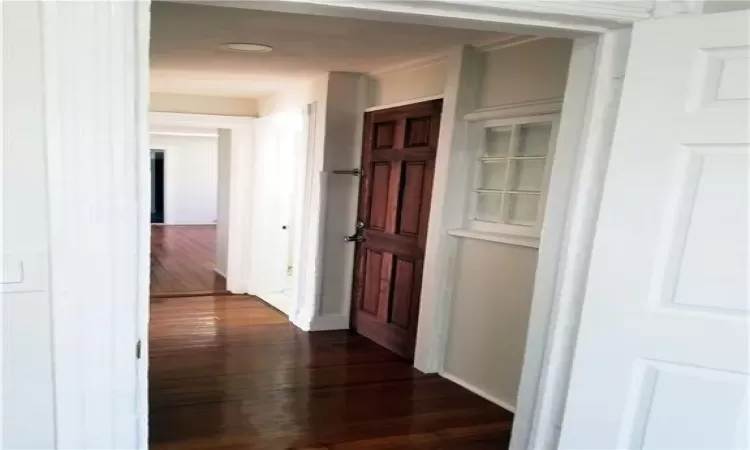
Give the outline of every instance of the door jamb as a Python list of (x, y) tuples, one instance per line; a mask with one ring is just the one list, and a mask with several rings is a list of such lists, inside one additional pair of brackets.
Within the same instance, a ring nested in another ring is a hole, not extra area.
[(593, 240), (608, 163), (630, 43), (631, 29), (627, 28), (597, 36), (575, 39), (571, 59), (557, 149), (567, 152), (555, 158), (543, 228), (522, 372), (516, 415), (510, 449), (538, 448), (557, 448), (583, 303)]

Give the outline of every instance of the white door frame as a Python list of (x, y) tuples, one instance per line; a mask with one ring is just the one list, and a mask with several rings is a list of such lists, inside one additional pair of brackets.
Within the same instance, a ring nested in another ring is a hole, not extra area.
[(229, 224), (228, 240), (229, 244), (226, 279), (227, 290), (234, 293), (248, 293), (250, 261), (249, 254), (251, 234), (247, 225), (253, 208), (252, 195), (247, 195), (253, 175), (254, 159), (252, 137), (254, 117), (158, 112), (149, 112), (149, 126), (157, 128), (184, 127), (227, 129), (231, 130), (231, 158)]
[[(149, 261), (149, 212), (148, 78), (149, 2), (111, 2), (96, 3), (42, 2), (44, 94), (50, 219), (51, 279), (57, 448), (147, 448), (147, 352)], [(568, 156), (575, 170), (553, 176), (552, 184), (570, 186), (562, 205), (550, 197), (546, 213), (551, 223), (544, 226), (521, 395), (513, 440), (513, 448), (548, 448), (554, 444), (569, 373), (581, 302), (580, 289), (585, 281), (601, 186), (608, 153), (617, 82), (613, 69), (627, 52), (626, 39), (616, 38), (610, 29), (625, 28), (634, 21), (652, 18), (652, 3), (643, 1), (634, 6), (621, 1), (597, 7), (583, 2), (503, 2), (500, 8), (475, 0), (463, 2), (435, 1), (405, 6), (400, 2), (349, 2), (345, 5), (316, 0), (273, 3), (271, 7), (310, 13), (577, 38), (573, 69), (592, 83), (589, 90), (571, 80), (562, 114), (561, 139), (555, 154)], [(247, 273), (244, 258), (230, 255), (236, 271)], [(245, 229), (248, 217), (234, 217), (231, 227)], [(439, 357), (434, 356), (424, 368), (430, 372), (439, 369)], [(142, 341), (141, 361), (135, 359), (136, 341)], [(80, 269), (91, 265), (96, 257), (96, 273)], [(231, 249), (242, 254), (247, 241)], [(539, 379), (539, 393), (529, 388)], [(252, 8), (258, 2), (240, 4)], [(581, 37), (584, 32), (600, 37)], [(529, 417), (540, 425), (531, 427)], [(583, 125), (574, 133), (573, 124)]]

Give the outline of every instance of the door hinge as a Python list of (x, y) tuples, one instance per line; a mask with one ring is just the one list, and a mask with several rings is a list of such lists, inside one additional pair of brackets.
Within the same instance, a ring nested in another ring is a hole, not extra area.
[(142, 347), (142, 341), (139, 339), (136, 344), (136, 355), (137, 359), (141, 359)]

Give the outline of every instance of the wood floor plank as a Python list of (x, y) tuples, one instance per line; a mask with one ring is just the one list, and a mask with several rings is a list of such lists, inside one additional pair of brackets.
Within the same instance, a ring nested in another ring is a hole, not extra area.
[(183, 295), (209, 295), (215, 293), (226, 293), (226, 284), (224, 278), (215, 272), (216, 225), (164, 225), (166, 226), (151, 226), (151, 297), (171, 297)]
[(436, 375), (426, 375), (412, 368), (410, 363), (361, 336), (345, 331), (305, 333), (290, 324), (285, 317), (256, 298), (247, 296), (209, 296), (154, 299), (151, 304), (150, 379), (150, 439), (152, 449), (266, 449), (270, 450), (307, 449), (457, 449), (478, 450), (507, 448), (513, 415), (501, 408)]

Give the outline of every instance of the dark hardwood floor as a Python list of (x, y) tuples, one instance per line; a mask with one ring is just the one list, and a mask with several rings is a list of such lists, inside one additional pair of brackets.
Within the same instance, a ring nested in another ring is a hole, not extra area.
[(226, 292), (226, 286), (225, 279), (214, 271), (216, 240), (216, 225), (181, 226), (151, 226), (151, 296), (171, 297), (179, 295), (205, 295)]
[(513, 415), (451, 382), (434, 375), (424, 375), (412, 368), (408, 362), (363, 337), (344, 331), (305, 333), (295, 328), (284, 316), (251, 296), (210, 296), (179, 298), (153, 298), (151, 316), (150, 375), (150, 437), (152, 449), (261, 449), (274, 450), (297, 449), (507, 449)]

